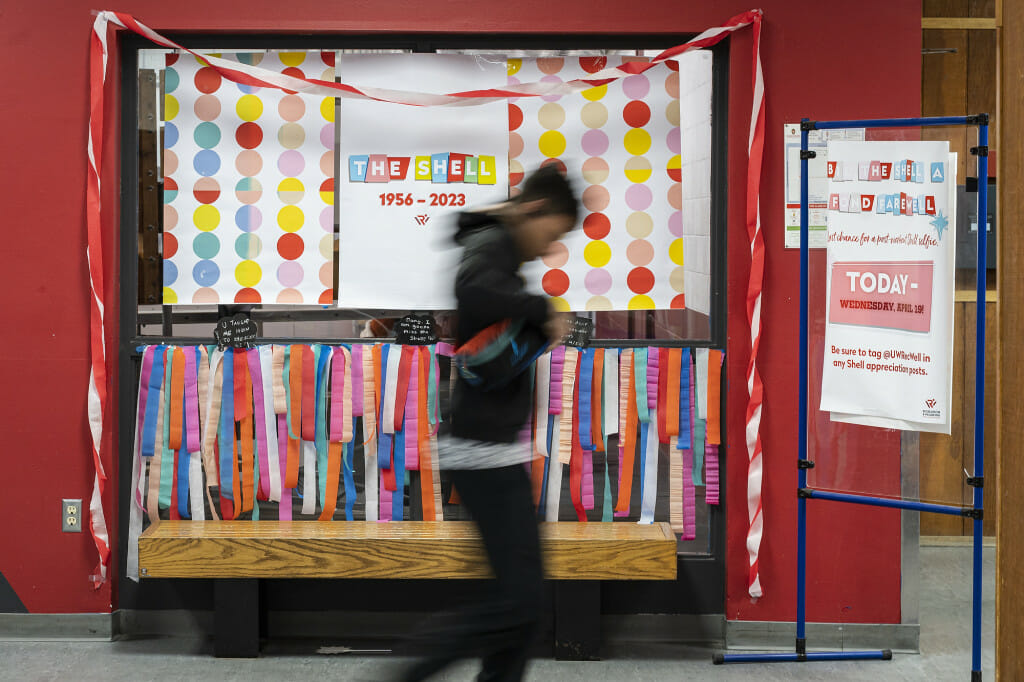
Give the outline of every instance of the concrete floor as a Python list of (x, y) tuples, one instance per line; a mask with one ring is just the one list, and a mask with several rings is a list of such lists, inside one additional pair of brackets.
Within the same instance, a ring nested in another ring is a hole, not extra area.
[[(541, 659), (531, 662), (528, 680), (578, 680), (588, 682), (635, 680), (823, 680), (871, 680), (883, 677), (887, 680), (970, 680), (970, 646), (971, 564), (969, 547), (921, 547), (921, 655), (896, 654), (893, 661), (752, 664), (721, 666), (711, 665), (712, 650), (700, 647), (646, 643), (619, 643), (607, 646), (607, 659), (600, 662), (559, 662)], [(0, 641), (0, 680), (106, 680), (275, 680), (331, 679), (361, 681), (387, 680), (393, 676), (402, 660), (384, 656), (316, 654), (320, 642), (272, 642), (265, 646), (263, 658), (234, 660), (212, 658), (212, 644), (206, 640), (174, 638), (152, 638), (116, 641), (111, 643)], [(985, 548), (985, 563), (982, 664), (984, 679), (994, 680), (994, 548)], [(454, 681), (472, 680), (477, 670), (476, 662), (464, 662), (436, 679)]]

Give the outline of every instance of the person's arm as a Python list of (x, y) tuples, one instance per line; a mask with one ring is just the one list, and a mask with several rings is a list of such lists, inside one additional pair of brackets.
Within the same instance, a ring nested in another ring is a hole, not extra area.
[(524, 319), (538, 326), (543, 325), (549, 316), (549, 306), (545, 297), (529, 293), (524, 288), (521, 280), (515, 272), (510, 272), (507, 266), (510, 255), (502, 252), (502, 241), (494, 239), (489, 239), (472, 247), (466, 255), (456, 278), (455, 289), (460, 315), (488, 324), (504, 319)]

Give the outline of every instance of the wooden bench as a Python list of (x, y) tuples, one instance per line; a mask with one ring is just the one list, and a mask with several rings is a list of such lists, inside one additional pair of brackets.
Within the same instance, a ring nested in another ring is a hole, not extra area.
[[(253, 657), (259, 655), (259, 579), (480, 579), (492, 577), (476, 528), (469, 521), (381, 523), (345, 522), (161, 521), (150, 526), (139, 538), (139, 562), (141, 578), (215, 579), (215, 655), (219, 657)], [(541, 523), (541, 541), (547, 579), (555, 581), (554, 622), (556, 659), (581, 660), (596, 658), (600, 644), (600, 580), (675, 580), (677, 566), (676, 539), (667, 523), (640, 525), (633, 523), (559, 523)]]

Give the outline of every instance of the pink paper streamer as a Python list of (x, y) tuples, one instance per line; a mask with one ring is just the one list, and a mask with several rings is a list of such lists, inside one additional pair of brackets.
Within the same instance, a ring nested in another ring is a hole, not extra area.
[[(550, 395), (549, 410), (549, 414), (561, 414), (562, 410), (562, 382), (565, 359), (565, 346), (559, 346), (551, 351)], [(553, 444), (552, 449), (557, 451), (557, 444)]]
[[(656, 408), (657, 404), (659, 373), (660, 369), (659, 364), (660, 361), (658, 348), (650, 347), (648, 350), (647, 375), (646, 379), (647, 383), (647, 404), (649, 409), (652, 410)], [(650, 416), (651, 421), (658, 423), (657, 415), (653, 412)]]
[(707, 443), (705, 447), (705, 503), (711, 505), (718, 505), (720, 502), (719, 493), (720, 489), (719, 466), (719, 445)]
[(684, 500), (683, 498), (684, 516), (684, 531), (682, 535), (683, 540), (694, 540), (696, 535), (695, 510), (695, 488), (692, 481), (693, 457), (693, 451), (689, 449), (681, 451), (682, 459), (682, 469)]
[(419, 392), (427, 388), (419, 386), (419, 358), (420, 354), (418, 348), (412, 353), (409, 384), (405, 404), (405, 422), (403, 426), (405, 450), (405, 470), (419, 471), (418, 425), (419, 419), (426, 417), (420, 415)]
[(198, 396), (198, 371), (194, 349), (187, 346), (184, 350), (185, 365), (184, 394), (184, 406), (186, 413), (186, 449), (189, 454), (201, 451), (201, 432), (199, 423)]
[(345, 357), (340, 348), (336, 349), (332, 356), (331, 377), (331, 387), (330, 430), (329, 439), (333, 442), (342, 442), (344, 435), (344, 391), (346, 376)]
[(269, 499), (270, 493), (269, 468), (269, 450), (266, 424), (264, 387), (262, 377), (262, 371), (258, 349), (253, 348), (246, 351), (246, 357), (251, 376), (253, 396), (254, 414), (254, 423), (257, 446), (257, 454), (259, 473), (259, 487), (262, 499)]
[(593, 459), (594, 450), (585, 450), (582, 452), (583, 460), (582, 489), (582, 499), (584, 510), (593, 510), (595, 507), (594, 482)]

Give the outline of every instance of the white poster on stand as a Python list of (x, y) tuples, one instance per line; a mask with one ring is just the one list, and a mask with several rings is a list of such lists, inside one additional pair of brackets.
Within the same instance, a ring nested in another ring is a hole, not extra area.
[[(342, 100), (340, 122), (340, 167), (338, 190), (340, 213), (338, 306), (398, 310), (423, 309), (449, 309), (454, 307), (453, 283), (459, 255), (452, 242), (456, 212), (502, 201), (508, 198), (508, 107), (505, 101), (475, 106), (451, 107), (416, 107), (372, 101)], [(463, 55), (431, 54), (340, 55), (337, 70), (344, 82), (386, 88), (442, 93), (502, 87), (507, 81), (505, 60)]]
[(827, 221), (828, 228), (826, 325), (820, 410), (832, 412), (832, 420), (892, 428), (950, 433), (955, 244), (955, 156), (948, 153), (948, 142), (899, 142), (830, 142), (827, 166), (828, 188)]

